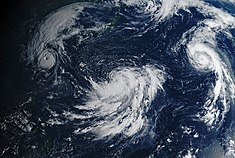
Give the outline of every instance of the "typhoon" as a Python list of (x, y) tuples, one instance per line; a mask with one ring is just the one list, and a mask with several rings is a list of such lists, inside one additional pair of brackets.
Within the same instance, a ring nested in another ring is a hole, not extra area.
[(12, 140), (0, 150), (0, 156), (11, 157), (53, 157), (99, 158), (110, 157), (146, 158), (235, 158), (235, 102), (235, 74), (235, 2), (231, 0), (212, 1), (190, 0), (108, 0), (110, 1), (78, 2), (63, 6), (49, 13), (38, 22), (22, 53), (23, 62), (26, 66), (27, 72), (36, 88), (28, 88), (28, 92), (24, 98), (19, 99), (19, 103), (16, 108), (1, 119), (1, 132)]

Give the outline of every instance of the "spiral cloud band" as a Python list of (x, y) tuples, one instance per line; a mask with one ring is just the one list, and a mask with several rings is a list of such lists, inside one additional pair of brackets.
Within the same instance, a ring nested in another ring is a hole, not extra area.
[[(234, 116), (235, 82), (234, 78), (235, 40), (235, 13), (231, 8), (235, 7), (234, 0), (215, 2), (196, 0), (111, 0), (96, 2), (78, 2), (64, 6), (48, 14), (36, 28), (24, 51), (25, 63), (30, 69), (30, 75), (37, 88), (29, 91), (18, 108), (3, 121), (0, 121), (3, 131), (7, 133), (16, 125), (28, 140), (25, 144), (25, 148), (30, 147), (29, 153), (37, 154), (44, 153), (43, 157), (70, 157), (74, 156), (83, 157), (94, 157), (99, 152), (101, 157), (212, 157), (216, 156), (228, 158), (235, 157), (235, 132)], [(35, 143), (31, 140), (34, 134), (48, 141)], [(18, 136), (16, 143), (24, 137), (10, 133)], [(220, 7), (220, 3), (228, 5)], [(45, 145), (50, 144), (50, 150)], [(17, 150), (12, 146), (12, 150)]]
[(121, 133), (129, 137), (137, 133), (143, 128), (148, 128), (148, 121), (145, 114), (151, 106), (151, 102), (154, 100), (158, 90), (162, 90), (162, 85), (165, 81), (164, 74), (161, 70), (148, 65), (141, 68), (118, 68), (112, 71), (109, 76), (109, 81), (104, 83), (98, 83), (91, 81), (93, 87), (91, 92), (89, 92), (89, 99), (86, 105), (77, 107), (83, 109), (95, 111), (91, 116), (96, 117), (104, 118), (100, 121), (95, 122), (95, 124), (84, 129), (79, 129), (74, 132), (81, 133), (89, 131), (93, 132), (97, 135), (98, 139), (108, 137), (112, 137), (116, 135)]

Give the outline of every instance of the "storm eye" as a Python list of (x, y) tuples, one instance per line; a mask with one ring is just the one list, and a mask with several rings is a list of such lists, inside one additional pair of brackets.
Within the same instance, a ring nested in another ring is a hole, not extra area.
[(39, 57), (39, 61), (38, 59), (39, 63), (39, 66), (44, 69), (49, 69), (53, 67), (55, 65), (56, 61), (55, 57), (52, 50), (48, 50), (44, 51)]

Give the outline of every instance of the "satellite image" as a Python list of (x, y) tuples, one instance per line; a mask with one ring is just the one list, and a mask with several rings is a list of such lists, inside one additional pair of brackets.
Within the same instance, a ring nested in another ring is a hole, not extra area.
[(35, 1), (31, 0), (13, 1), (1, 4), (0, 55), (0, 157), (5, 158), (235, 158), (235, 0), (62, 0), (58, 1), (46, 0)]

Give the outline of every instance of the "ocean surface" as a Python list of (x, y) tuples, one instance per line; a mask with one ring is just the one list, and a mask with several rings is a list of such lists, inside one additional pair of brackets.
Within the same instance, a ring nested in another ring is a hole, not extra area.
[(235, 152), (234, 101), (235, 97), (234, 66), (235, 50), (235, 1), (231, 0), (212, 1), (190, 0), (111, 0), (86, 2), (70, 1), (62, 1), (58, 2), (46, 1), (34, 3), (25, 1), (17, 8), (23, 8), (28, 4), (28, 9), (24, 12), (19, 9), (11, 16), (13, 25), (8, 30), (3, 48), (6, 55), (1, 62), (5, 69), (1, 72), (2, 100), (0, 123), (0, 157), (51, 158), (57, 157), (74, 158), (120, 158), (124, 157), (135, 158), (235, 158)]

